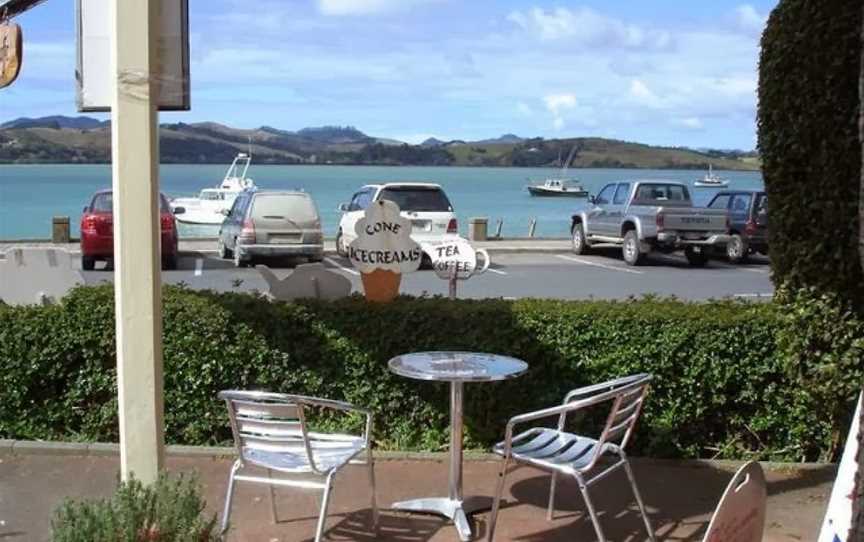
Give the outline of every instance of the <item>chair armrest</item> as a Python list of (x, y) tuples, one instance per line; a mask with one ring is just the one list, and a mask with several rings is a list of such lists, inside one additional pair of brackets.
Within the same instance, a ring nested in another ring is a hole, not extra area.
[(367, 445), (371, 447), (371, 441), (373, 425), (373, 415), (371, 410), (365, 408), (357, 407), (347, 402), (334, 400), (303, 397), (301, 398), (297, 398), (308, 405), (335, 410), (343, 412), (359, 414), (365, 416), (366, 420), (363, 438)]

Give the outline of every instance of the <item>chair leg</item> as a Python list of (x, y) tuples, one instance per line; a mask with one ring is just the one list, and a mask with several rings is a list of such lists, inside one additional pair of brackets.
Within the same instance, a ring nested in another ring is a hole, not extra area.
[(500, 506), (500, 502), (502, 495), (510, 458), (506, 456), (503, 461), (496, 486), (496, 490), (490, 515), (487, 537), (487, 542), (493, 542), (494, 535)]
[(328, 509), (333, 477), (334, 477), (335, 471), (331, 471), (326, 480), (324, 492), (322, 498), (321, 507), (317, 524), (315, 539), (315, 542), (321, 542), (325, 526)]
[[(279, 523), (277, 512), (275, 494), (275, 486), (271, 483), (269, 486), (270, 501), (272, 518), (275, 525)], [(268, 478), (272, 479), (272, 470), (267, 468)]]
[(227, 531), (229, 522), (233, 497), (235, 480), (234, 478), (241, 465), (239, 458), (233, 465), (229, 477), (228, 488), (227, 488), (220, 531), (220, 534), (223, 534)]
[(376, 491), (376, 482), (374, 464), (371, 448), (369, 448), (367, 452), (367, 459), (369, 471), (369, 477), (371, 489), (371, 497), (372, 523), (371, 527), (373, 531), (377, 533), (379, 522), (379, 512), (377, 504)]
[(650, 540), (652, 542), (656, 542), (654, 531), (650, 523), (642, 498), (637, 486), (635, 478), (628, 460), (624, 456), (624, 466), (628, 477), (641, 514)]
[(577, 474), (576, 478), (591, 519), (599, 542), (606, 542), (606, 540), (599, 522), (599, 519), (588, 492), (588, 488), (583, 477)]
[(553, 519), (554, 511), (555, 495), (557, 479), (557, 472), (553, 471), (551, 475), (550, 490), (547, 513), (547, 520), (551, 521)]

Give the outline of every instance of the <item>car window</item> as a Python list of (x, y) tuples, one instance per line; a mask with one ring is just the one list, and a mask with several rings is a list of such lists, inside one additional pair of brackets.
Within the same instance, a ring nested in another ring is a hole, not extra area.
[(715, 197), (713, 201), (709, 204), (709, 208), (718, 209), (727, 209), (728, 207), (731, 196), (728, 194), (722, 194)]
[(245, 195), (241, 194), (236, 198), (229, 214), (229, 216), (233, 217), (237, 217), (243, 214), (244, 210), (244, 205), (247, 198)]
[(643, 205), (653, 205), (670, 203), (689, 204), (690, 200), (689, 193), (685, 186), (674, 184), (668, 184), (652, 183), (650, 184), (641, 184), (638, 188), (634, 200)]
[(733, 197), (730, 209), (732, 212), (739, 213), (744, 213), (748, 211), (750, 206), (751, 196), (748, 194), (738, 194)]
[[(91, 205), (91, 212), (106, 213), (113, 213), (113, 192), (104, 192), (95, 195)], [(160, 194), (159, 199), (161, 212), (170, 212), (170, 205), (166, 197), (162, 194)]]
[(374, 190), (370, 188), (365, 190), (360, 193), (357, 202), (359, 210), (365, 210), (371, 204), (373, 196)]
[(609, 204), (613, 197), (613, 194), (616, 188), (616, 184), (610, 184), (603, 188), (599, 194), (595, 199), (595, 203), (599, 205), (602, 204)]
[(629, 194), (630, 188), (630, 183), (620, 183), (618, 186), (613, 200), (615, 205), (622, 205), (626, 203)]
[(452, 211), (452, 207), (445, 193), (440, 188), (434, 187), (425, 187), (388, 187), (383, 189), (378, 198), (380, 200), (387, 200), (392, 201), (397, 204), (402, 211), (423, 212), (448, 212)]
[(110, 213), (113, 211), (113, 196), (111, 192), (106, 192), (104, 193), (100, 193), (95, 196), (91, 204), (91, 212)]
[(757, 213), (767, 212), (768, 208), (768, 199), (766, 194), (759, 194), (757, 197), (755, 207)]
[(317, 219), (318, 213), (310, 197), (305, 194), (264, 194), (258, 193), (254, 200), (252, 214), (255, 218), (270, 217), (279, 217), (298, 222), (308, 222)]

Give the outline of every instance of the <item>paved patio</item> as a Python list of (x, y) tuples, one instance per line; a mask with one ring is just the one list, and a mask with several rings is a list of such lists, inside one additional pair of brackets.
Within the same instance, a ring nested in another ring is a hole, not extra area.
[[(376, 535), (368, 529), (369, 509), (367, 477), (362, 467), (352, 467), (337, 479), (329, 516), (327, 538), (336, 541), (450, 542), (458, 540), (452, 527), (435, 516), (409, 515), (389, 510), (390, 503), (409, 498), (440, 495), (446, 492), (446, 464), (437, 460), (388, 459), (377, 462), (378, 498), (382, 508), (380, 530)], [(52, 510), (66, 497), (100, 497), (109, 495), (117, 480), (119, 465), (118, 457), (26, 454), (0, 455), (0, 542), (49, 541)], [(732, 465), (637, 461), (633, 465), (659, 540), (698, 541), (733, 471)], [(519, 469), (509, 477), (495, 540), (533, 542), (596, 539), (574, 483), (560, 484), (557, 519), (547, 523), (544, 512), (549, 478), (531, 469)], [(835, 473), (835, 466), (789, 466), (768, 468), (769, 494), (765, 542), (816, 540)], [(299, 542), (312, 540), (320, 493), (277, 490), (278, 525), (272, 521), (267, 487), (238, 483), (229, 541)], [(629, 542), (646, 538), (622, 472), (596, 485), (595, 493), (608, 539)], [(172, 471), (198, 473), (210, 511), (221, 509), (231, 458), (170, 456), (167, 467)], [(464, 474), (466, 494), (492, 494), (497, 464), (491, 460), (466, 461)], [(475, 514), (471, 524), (478, 540), (486, 533), (488, 513)]]

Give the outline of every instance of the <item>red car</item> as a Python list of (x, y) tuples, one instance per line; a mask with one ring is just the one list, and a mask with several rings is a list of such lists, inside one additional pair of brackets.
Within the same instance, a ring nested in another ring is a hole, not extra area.
[[(82, 268), (89, 271), (94, 269), (96, 260), (108, 261), (112, 259), (114, 247), (113, 238), (113, 199), (111, 190), (105, 190), (95, 193), (89, 205), (84, 208), (80, 223), (81, 237), (80, 242), (82, 257)], [(160, 209), (162, 264), (162, 269), (176, 269), (178, 249), (178, 235), (175, 219), (168, 201), (165, 196), (160, 194)]]

